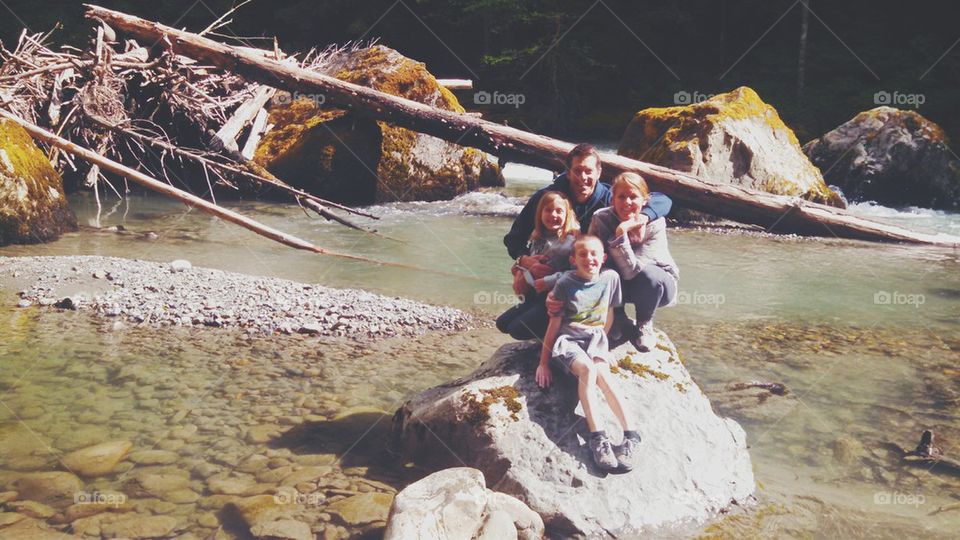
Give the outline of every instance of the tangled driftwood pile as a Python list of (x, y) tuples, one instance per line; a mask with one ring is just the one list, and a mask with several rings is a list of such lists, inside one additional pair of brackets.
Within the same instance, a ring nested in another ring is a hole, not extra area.
[[(327, 218), (359, 229), (355, 224), (329, 211), (328, 206), (368, 217), (374, 216), (293, 189), (251, 161), (254, 149), (266, 129), (266, 105), (276, 90), (247, 80), (234, 73), (175, 53), (163, 41), (144, 45), (133, 39), (118, 40), (112, 28), (100, 21), (87, 49), (64, 46), (55, 50), (48, 44), (51, 34), (21, 34), (14, 50), (0, 49), (0, 107), (75, 144), (191, 192), (200, 187), (184, 178), (203, 178), (211, 200), (220, 189), (262, 192), (266, 189), (284, 192)], [(116, 177), (105, 175), (99, 165), (80, 160), (41, 139), (54, 166), (71, 186), (93, 188), (99, 202), (100, 190), (109, 188), (120, 197), (121, 188)], [(275, 46), (273, 51), (244, 47), (246, 51), (313, 71), (323, 71), (327, 60), (342, 51), (344, 47), (310, 51), (301, 58), (286, 55)]]

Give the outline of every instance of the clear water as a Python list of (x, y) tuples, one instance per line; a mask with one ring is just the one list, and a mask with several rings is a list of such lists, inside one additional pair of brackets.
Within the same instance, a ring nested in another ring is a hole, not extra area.
[[(945, 454), (960, 458), (960, 257), (956, 250), (821, 240), (804, 240), (671, 230), (671, 249), (681, 268), (681, 305), (662, 311), (656, 323), (677, 343), (693, 376), (713, 400), (717, 410), (740, 421), (747, 431), (759, 484), (757, 504), (687, 533), (720, 536), (886, 537), (911, 536), (951, 537), (960, 527), (960, 477), (901, 464), (889, 450), (891, 443), (912, 449), (923, 429), (933, 429)], [(21, 455), (19, 466), (49, 466), (51, 449), (69, 450), (78, 402), (87, 413), (99, 411), (96, 399), (110, 399), (108, 420), (85, 437), (123, 437), (147, 444), (163, 437), (160, 428), (186, 399), (161, 387), (141, 401), (133, 386), (117, 384), (110, 375), (118, 364), (142, 365), (177, 380), (188, 377), (180, 393), (219, 396), (225, 389), (256, 398), (261, 407), (227, 400), (203, 406), (204, 413), (222, 418), (221, 428), (204, 432), (213, 448), (198, 455), (213, 461), (218, 453), (257, 452), (257, 445), (231, 446), (249, 423), (272, 423), (307, 413), (333, 418), (360, 406), (391, 412), (405, 395), (468, 372), (506, 340), (488, 328), (457, 337), (435, 336), (363, 346), (328, 343), (319, 351), (281, 338), (247, 342), (228, 332), (163, 333), (144, 328), (115, 331), (80, 314), (16, 310), (14, 291), (7, 289), (0, 298), (4, 395), (0, 426), (18, 439), (38, 434), (33, 462)], [(304, 215), (298, 207), (255, 202), (230, 204), (233, 209), (329, 249), (422, 267), (421, 271), (374, 265), (291, 250), (209, 216), (157, 198), (133, 197), (115, 207), (105, 205), (97, 231), (93, 201), (83, 196), (71, 200), (85, 228), (48, 245), (1, 248), (0, 256), (94, 254), (164, 261), (185, 257), (195, 265), (368, 290), (481, 311), (492, 317), (511, 303), (507, 255), (500, 241), (525, 194), (549, 180), (549, 172), (509, 166), (507, 195), (480, 192), (451, 202), (394, 204), (372, 208), (380, 221), (358, 219), (393, 239), (375, 237)], [(324, 377), (312, 379), (274, 377), (253, 370), (249, 380), (224, 380), (222, 365), (240, 358), (272, 358), (281, 367), (319, 366)], [(857, 213), (956, 234), (960, 216), (919, 210), (899, 211), (858, 204)], [(729, 385), (749, 381), (780, 382), (790, 390), (786, 396), (758, 397), (758, 390), (733, 391)], [(368, 470), (358, 473), (399, 487), (409, 478), (402, 471)], [(175, 508), (191, 524), (205, 511), (189, 504)], [(289, 394), (318, 397), (316, 406), (290, 405)], [(124, 232), (104, 229), (122, 223)]]

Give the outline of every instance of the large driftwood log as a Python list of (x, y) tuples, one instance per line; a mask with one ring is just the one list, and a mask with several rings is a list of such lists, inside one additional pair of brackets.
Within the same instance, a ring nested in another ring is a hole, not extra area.
[[(187, 32), (94, 5), (86, 5), (88, 18), (99, 19), (144, 41), (165, 42), (177, 53), (204, 61), (252, 80), (278, 88), (309, 93), (322, 93), (329, 105), (349, 109), (356, 113), (495, 154), (505, 159), (537, 166), (556, 168), (573, 144), (449, 111), (438, 110), (423, 104), (391, 95), (257, 55)], [(667, 168), (611, 154), (603, 154), (604, 172), (611, 173), (630, 171), (643, 175), (654, 189), (665, 193), (684, 206), (733, 220), (757, 225), (780, 232), (881, 241), (896, 241), (960, 247), (960, 237), (944, 234), (928, 234), (856, 217), (845, 210), (723, 183), (713, 182)]]

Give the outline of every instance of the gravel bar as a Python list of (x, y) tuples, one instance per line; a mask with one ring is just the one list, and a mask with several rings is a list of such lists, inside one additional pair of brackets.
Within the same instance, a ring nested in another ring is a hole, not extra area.
[(393, 298), (355, 289), (338, 289), (275, 278), (259, 277), (212, 269), (193, 267), (186, 259), (166, 263), (98, 256), (68, 256), (64, 257), (0, 257), (0, 285), (17, 291), (19, 308), (29, 308), (34, 305), (94, 312), (98, 315), (138, 324), (237, 328), (260, 334), (293, 333), (363, 339), (418, 335), (428, 331), (458, 331), (476, 326), (473, 316), (454, 308), (434, 306), (399, 297)]

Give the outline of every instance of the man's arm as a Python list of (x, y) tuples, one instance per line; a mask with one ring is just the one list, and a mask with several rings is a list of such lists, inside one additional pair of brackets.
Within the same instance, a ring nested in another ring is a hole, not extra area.
[(642, 208), (641, 212), (648, 217), (651, 222), (659, 218), (668, 215), (672, 207), (672, 200), (665, 194), (658, 192), (651, 192), (646, 205)]
[(507, 249), (511, 259), (515, 259), (522, 255), (527, 255), (527, 246), (530, 236), (534, 229), (536, 215), (536, 210), (539, 200), (542, 196), (542, 192), (538, 191), (530, 198), (514, 221), (509, 232), (503, 237), (503, 242)]

